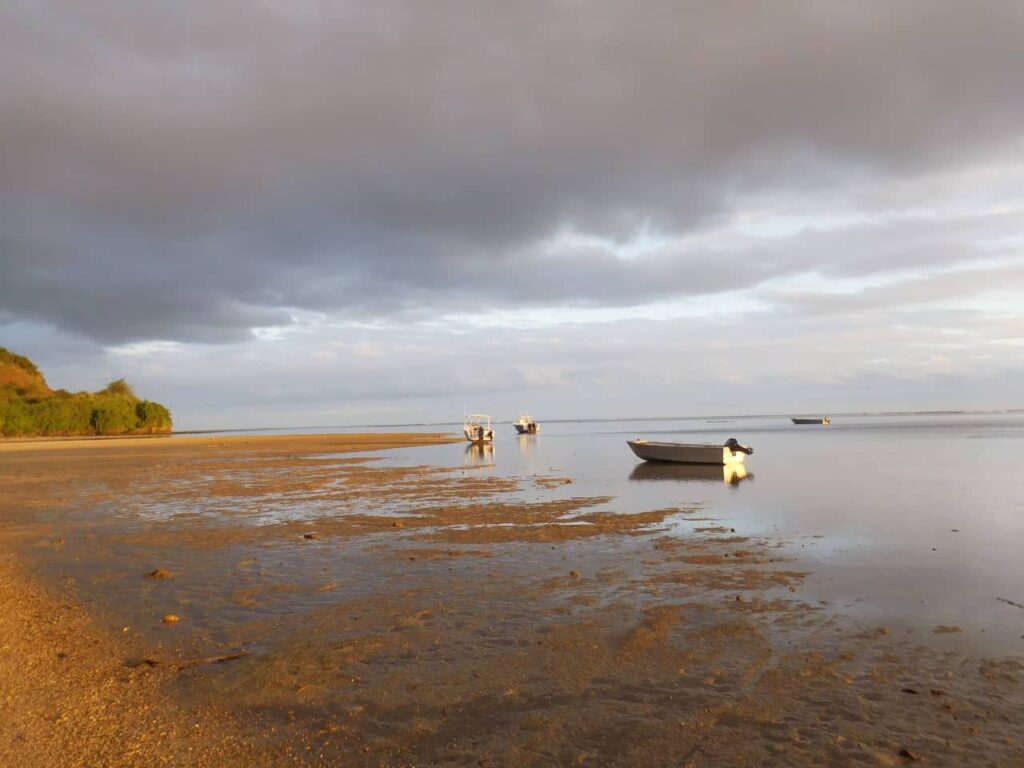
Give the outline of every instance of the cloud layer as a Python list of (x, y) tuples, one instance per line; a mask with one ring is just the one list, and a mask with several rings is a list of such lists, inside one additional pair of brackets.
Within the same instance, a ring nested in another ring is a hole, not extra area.
[[(398, 336), (373, 336), (364, 327), (401, 328), (437, 361), (453, 349), (444, 318), (474, 316), (513, 330), (524, 312), (542, 326), (560, 313), (592, 311), (590, 333), (600, 339), (600, 312), (679, 315), (709, 299), (755, 312), (771, 306), (797, 324), (832, 315), (840, 338), (870, 313), (875, 335), (956, 299), (965, 325), (1003, 322), (994, 306), (1021, 295), (1020, 219), (1024, 204), (1024, 5), (1002, 2), (717, 3), (499, 2), (160, 2), (145, 5), (82, 0), (66, 4), (6, 3), (0, 11), (0, 340), (62, 363), (62, 333), (110, 349), (152, 341), (217, 344), (224, 354), (282, 337), (313, 355), (325, 326), (354, 344), (385, 345), (388, 356), (403, 352)], [(666, 340), (678, 346), (702, 328), (676, 325)], [(761, 349), (774, 346), (771, 327), (758, 320)], [(558, 326), (582, 348), (589, 343)]]
[[(853, 180), (904, 178), (971, 161), (1020, 142), (1024, 113), (1024, 9), (1013, 3), (645, 4), (642, 14), (619, 3), (476, 4), (470, 14), (462, 3), (170, 3), (144, 7), (86, 0), (57, 11), (50, 5), (8, 4), (1, 27), (2, 98), (3, 308), (103, 341), (236, 338), (249, 328), (289, 322), (283, 307), (372, 314), (457, 307), (466, 301), (489, 305), (590, 303), (620, 305), (729, 288), (710, 252), (661, 253), (626, 263), (608, 249), (543, 251), (542, 245), (567, 229), (622, 242), (646, 228), (676, 237), (730, 217), (745, 198), (758, 193), (831, 189)], [(753, 279), (783, 274), (797, 266), (780, 258), (758, 261)]]

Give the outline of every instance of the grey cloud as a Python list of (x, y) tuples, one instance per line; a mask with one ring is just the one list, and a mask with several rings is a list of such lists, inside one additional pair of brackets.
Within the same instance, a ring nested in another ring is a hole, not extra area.
[(980, 295), (1002, 292), (1024, 292), (1024, 262), (1012, 265), (941, 272), (933, 275), (898, 280), (892, 283), (851, 293), (828, 294), (801, 292), (777, 292), (772, 296), (779, 303), (815, 314), (830, 314), (872, 311), (880, 309), (907, 309), (916, 310), (925, 305), (951, 301), (976, 299)]
[[(0, 311), (59, 326), (104, 342), (154, 338), (224, 342), (244, 337), (253, 326), (289, 323), (284, 307), (376, 314), (524, 305), (621, 304), (742, 287), (808, 266), (784, 249), (764, 250), (741, 271), (722, 272), (713, 253), (665, 253), (631, 263), (599, 251), (541, 255), (536, 246), (564, 226), (618, 239), (645, 225), (678, 235), (720, 222), (750, 192), (834, 189), (867, 177), (901, 179), (977, 161), (1020, 140), (1024, 115), (1024, 6), (1005, 2), (727, 3), (533, 3), (379, 2), (262, 4), (228, 1), (139, 5), (86, 0), (65, 4), (7, 4), (0, 13)], [(839, 258), (817, 257), (840, 271)]]
[[(187, 345), (176, 352), (108, 356), (97, 386), (116, 376), (126, 376), (146, 395), (173, 404), (180, 427), (196, 427), (333, 424), (458, 419), (464, 405), (508, 418), (524, 407), (550, 417), (757, 412), (815, 409), (830, 411), (863, 409), (1001, 407), (1014, 406), (1012, 382), (1021, 379), (1020, 347), (999, 348), (988, 323), (976, 313), (948, 311), (907, 315), (890, 312), (870, 323), (826, 314), (813, 322), (781, 312), (746, 318), (617, 321), (527, 331), (507, 328), (472, 328), (438, 333), (415, 325), (388, 330), (323, 327), (313, 334), (276, 341), (255, 340), (216, 347)], [(1019, 342), (1020, 324), (1007, 323), (1001, 337)], [(964, 328), (964, 335), (950, 336), (949, 327)]]
[(248, 337), (253, 326), (288, 325), (291, 321), (287, 312), (250, 301), (263, 276), (242, 260), (234, 263), (214, 257), (208, 258), (202, 244), (178, 253), (151, 238), (98, 237), (69, 237), (57, 243), (49, 233), (46, 244), (0, 237), (0, 249), (4, 263), (0, 300), (12, 316), (55, 325), (61, 329), (106, 342), (121, 342), (172, 337), (183, 341), (224, 342)]

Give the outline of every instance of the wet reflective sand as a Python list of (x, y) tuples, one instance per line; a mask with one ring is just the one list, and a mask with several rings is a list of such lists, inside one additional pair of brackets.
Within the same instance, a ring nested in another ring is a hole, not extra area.
[[(28, 637), (42, 617), (79, 622), (54, 645), (50, 630), (0, 652), (0, 680), (20, 680), (0, 755), (23, 765), (46, 765), (56, 742), (103, 763), (102, 728), (121, 726), (124, 764), (548, 765), (899, 764), (919, 756), (936, 765), (1015, 765), (1024, 760), (1018, 729), (1024, 707), (1024, 668), (1011, 647), (962, 648), (956, 638), (978, 631), (967, 620), (895, 622), (847, 608), (820, 595), (844, 565), (806, 551), (822, 532), (782, 535), (734, 506), (776, 466), (757, 441), (744, 478), (647, 468), (622, 454), (612, 476), (598, 447), (546, 426), (544, 434), (477, 452), (456, 443), (352, 455), (342, 441), (294, 437), (244, 443), (217, 440), (126, 450), (110, 447), (4, 453), (0, 478), (7, 493), (2, 533), (5, 594), (32, 594), (4, 619), (11, 636)], [(95, 690), (97, 669), (107, 669), (111, 697), (86, 740), (81, 697), (62, 702), (51, 681), (56, 673), (70, 693), (79, 683)], [(26, 698), (33, 678), (52, 684), (43, 710)]]

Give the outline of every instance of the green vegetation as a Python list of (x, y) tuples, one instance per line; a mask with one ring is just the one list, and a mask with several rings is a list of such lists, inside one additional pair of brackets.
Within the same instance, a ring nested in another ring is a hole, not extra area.
[(150, 434), (169, 433), (173, 427), (170, 411), (159, 403), (139, 399), (124, 379), (116, 380), (97, 393), (71, 393), (64, 390), (51, 390), (36, 366), (28, 359), (0, 347), (0, 436), (52, 436)]

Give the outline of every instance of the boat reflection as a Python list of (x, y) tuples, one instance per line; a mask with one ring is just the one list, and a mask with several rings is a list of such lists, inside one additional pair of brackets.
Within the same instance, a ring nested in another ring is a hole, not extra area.
[(471, 467), (495, 465), (494, 451), (494, 447), (492, 443), (471, 443), (466, 446), (464, 457), (464, 466)]
[(524, 433), (517, 435), (517, 441), (519, 452), (522, 457), (529, 457), (533, 453), (536, 446), (536, 435)]
[(749, 474), (742, 463), (719, 465), (684, 464), (663, 462), (641, 462), (635, 466), (628, 479), (637, 481), (658, 480), (668, 480), (698, 482), (722, 482), (728, 485), (737, 485), (745, 479), (753, 479), (753, 474)]

